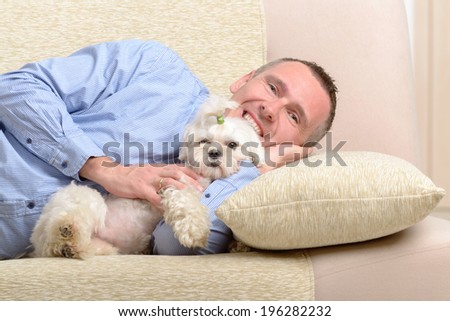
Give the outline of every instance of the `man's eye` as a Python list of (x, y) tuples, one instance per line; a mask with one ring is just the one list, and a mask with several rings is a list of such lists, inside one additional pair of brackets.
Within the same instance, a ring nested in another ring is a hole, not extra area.
[(277, 87), (274, 85), (270, 83), (268, 84), (271, 91), (276, 95), (277, 93)]
[(297, 123), (299, 122), (299, 120), (298, 116), (294, 113), (289, 113), (289, 117)]

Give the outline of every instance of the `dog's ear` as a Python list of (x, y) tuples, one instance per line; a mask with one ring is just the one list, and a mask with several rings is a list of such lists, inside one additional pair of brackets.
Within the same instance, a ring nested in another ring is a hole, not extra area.
[(264, 148), (258, 147), (251, 150), (251, 160), (253, 164), (257, 167), (258, 167), (262, 166), (265, 162), (265, 155)]
[(187, 151), (188, 147), (186, 146), (182, 146), (180, 149), (179, 155), (178, 159), (182, 162), (184, 163), (186, 161), (187, 157)]
[(189, 148), (193, 145), (195, 138), (195, 130), (199, 124), (197, 123), (201, 120), (197, 118), (186, 126), (183, 134), (183, 138), (179, 150), (179, 160), (184, 162), (187, 160), (188, 156)]
[(243, 143), (240, 147), (241, 152), (243, 157), (243, 160), (247, 160), (252, 162), (256, 167), (259, 167), (265, 163), (265, 153), (264, 149), (259, 142), (252, 141), (248, 141)]
[(227, 100), (225, 104), (226, 104), (226, 109), (230, 109), (233, 110), (239, 107), (239, 104), (235, 101), (231, 100)]

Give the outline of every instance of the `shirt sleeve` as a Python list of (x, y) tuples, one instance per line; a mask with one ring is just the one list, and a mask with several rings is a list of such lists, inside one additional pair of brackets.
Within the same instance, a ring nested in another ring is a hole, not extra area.
[(251, 164), (246, 162), (237, 173), (227, 178), (217, 180), (210, 184), (203, 194), (201, 200), (209, 209), (211, 225), (211, 232), (208, 241), (208, 245), (203, 248), (190, 249), (181, 245), (176, 238), (170, 226), (163, 221), (160, 222), (153, 233), (152, 242), (151, 246), (154, 254), (163, 255), (188, 255), (211, 254), (228, 252), (228, 247), (233, 238), (232, 232), (215, 214), (216, 209), (229, 197), (235, 192), (243, 187), (259, 176), (261, 174), (256, 167)]
[(105, 99), (131, 83), (139, 79), (142, 74), (150, 72), (153, 65), (168, 48), (156, 42), (128, 41), (104, 43), (84, 48), (65, 58), (55, 58), (26, 65), (18, 71), (0, 75), (0, 120), (20, 143), (32, 153), (57, 169), (67, 176), (79, 179), (78, 172), (88, 158), (92, 156), (101, 156), (105, 154), (73, 120), (72, 115), (84, 113), (98, 102)]

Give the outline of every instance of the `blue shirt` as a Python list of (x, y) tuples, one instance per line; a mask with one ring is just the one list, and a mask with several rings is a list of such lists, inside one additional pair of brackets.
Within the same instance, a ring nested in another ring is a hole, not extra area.
[(97, 44), (80, 50), (68, 57), (51, 59), (26, 65), (20, 70), (0, 75), (0, 258), (11, 258), (23, 253), (29, 245), (29, 237), (42, 209), (50, 195), (73, 180), (80, 180), (78, 172), (89, 157), (109, 155), (122, 164), (151, 163), (170, 163), (176, 160), (183, 130), (209, 94), (207, 89), (175, 52), (157, 42), (132, 40)]

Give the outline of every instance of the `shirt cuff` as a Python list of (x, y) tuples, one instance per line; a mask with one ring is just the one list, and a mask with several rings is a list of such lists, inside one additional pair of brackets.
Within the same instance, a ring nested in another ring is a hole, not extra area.
[(61, 141), (57, 152), (51, 160), (51, 164), (65, 175), (73, 178), (80, 181), (80, 178), (78, 172), (90, 157), (96, 157), (105, 156), (105, 153), (90, 139), (84, 135), (79, 135), (79, 136), (67, 138), (62, 143)]

